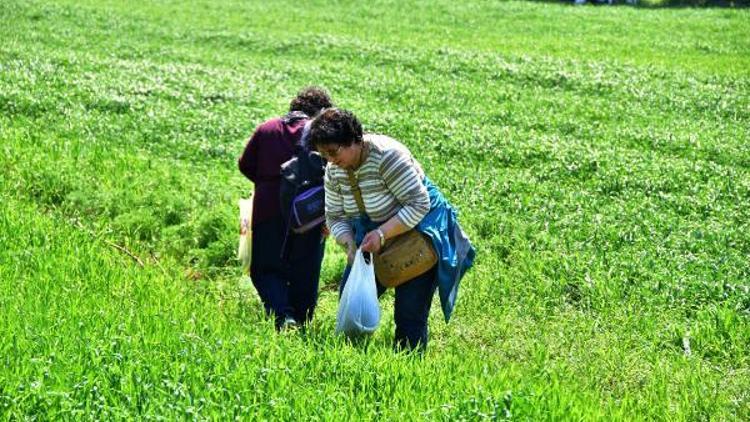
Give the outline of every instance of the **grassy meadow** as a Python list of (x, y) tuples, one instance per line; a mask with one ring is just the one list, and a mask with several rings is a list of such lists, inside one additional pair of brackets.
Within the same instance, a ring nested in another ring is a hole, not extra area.
[[(644, 9), (628, 7), (574, 7), (563, 3), (416, 1), (331, 2), (4, 0), (0, 3), (0, 420), (140, 419), (385, 420), (750, 420), (750, 11), (734, 9)], [(253, 188), (237, 170), (236, 160), (257, 124), (285, 112), (294, 93), (310, 83), (327, 88), (338, 105), (356, 111), (368, 131), (389, 134), (405, 143), (460, 212), (460, 220), (479, 251), (475, 266), (464, 278), (452, 322), (445, 325), (436, 296), (430, 320), (431, 342), (423, 358), (393, 353), (392, 293), (380, 300), (385, 319), (368, 343), (350, 344), (334, 334), (337, 284), (345, 257), (329, 240), (324, 263), (320, 302), (313, 325), (304, 333), (277, 334), (236, 263), (237, 201)]]

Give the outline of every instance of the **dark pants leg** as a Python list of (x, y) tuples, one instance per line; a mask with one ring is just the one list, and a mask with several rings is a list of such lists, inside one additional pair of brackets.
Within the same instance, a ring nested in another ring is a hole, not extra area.
[(395, 347), (402, 350), (425, 349), (428, 341), (428, 318), (433, 296), (437, 286), (435, 282), (436, 266), (431, 270), (395, 288), (395, 295), (394, 318), (396, 326), (395, 339)]
[(291, 259), (288, 264), (289, 284), (288, 299), (294, 317), (296, 321), (303, 324), (311, 320), (317, 303), (320, 272), (324, 251), (324, 244), (321, 240), (320, 233), (310, 233), (309, 239), (296, 239), (304, 249), (304, 254), (298, 254)]
[(283, 225), (280, 217), (260, 223), (253, 227), (252, 238), (252, 260), (250, 272), (252, 281), (263, 303), (266, 313), (275, 317), (276, 328), (280, 327), (286, 316), (291, 316), (291, 310), (288, 299), (288, 276), (280, 258), (280, 253), (283, 240)]

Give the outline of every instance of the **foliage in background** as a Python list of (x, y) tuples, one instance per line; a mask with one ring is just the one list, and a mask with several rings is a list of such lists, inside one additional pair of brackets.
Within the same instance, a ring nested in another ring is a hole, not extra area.
[[(0, 4), (0, 259), (0, 410), (4, 418), (247, 417), (294, 419), (380, 416), (389, 419), (527, 418), (532, 419), (750, 419), (750, 206), (750, 15), (744, 10), (597, 8), (521, 2), (371, 2), (309, 2), (304, 9), (293, 3), (214, 2), (106, 3), (88, 0), (79, 2), (11, 1)], [(461, 214), (461, 221), (479, 250), (478, 262), (464, 280), (453, 322), (443, 325), (436, 305), (431, 320), (431, 344), (424, 359), (392, 354), (392, 295), (383, 299), (386, 321), (369, 343), (350, 345), (333, 335), (337, 283), (344, 256), (330, 244), (324, 265), (320, 307), (313, 326), (304, 335), (276, 336), (233, 260), (237, 239), (236, 200), (251, 189), (234, 162), (256, 124), (285, 110), (292, 95), (308, 83), (327, 87), (340, 105), (356, 111), (368, 129), (403, 139)]]
[(586, 0), (533, 0), (531, 1), (550, 2), (555, 2), (570, 3), (578, 5), (584, 4), (603, 5), (622, 5), (649, 8), (664, 8), (685, 7), (708, 8), (712, 7), (727, 8), (746, 8), (750, 6), (750, 0), (596, 0), (592, 1)]

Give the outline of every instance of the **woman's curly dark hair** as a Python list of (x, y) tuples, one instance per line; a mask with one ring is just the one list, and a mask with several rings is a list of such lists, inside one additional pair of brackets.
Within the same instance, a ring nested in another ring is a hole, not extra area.
[(304, 113), (309, 117), (313, 117), (323, 109), (333, 107), (331, 100), (327, 92), (321, 88), (312, 86), (302, 89), (290, 103), (290, 111), (300, 111)]
[(334, 144), (347, 147), (355, 143), (361, 143), (363, 139), (363, 132), (361, 124), (355, 115), (351, 112), (346, 110), (335, 108), (330, 108), (323, 111), (312, 120), (310, 128), (310, 140), (313, 146), (317, 149), (320, 145), (327, 144)]

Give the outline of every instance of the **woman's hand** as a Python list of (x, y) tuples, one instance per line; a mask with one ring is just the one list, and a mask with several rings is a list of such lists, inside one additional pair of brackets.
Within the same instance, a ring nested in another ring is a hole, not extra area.
[(346, 246), (347, 250), (347, 262), (349, 266), (353, 265), (354, 260), (356, 252), (357, 252), (357, 248), (356, 244), (353, 239), (349, 242), (348, 242)]
[(361, 247), (364, 252), (378, 253), (381, 248), (381, 235), (377, 229), (368, 233), (364, 238), (362, 242)]
[(351, 235), (346, 235), (339, 243), (340, 246), (346, 250), (347, 256), (347, 262), (350, 267), (353, 263), (357, 249), (356, 243)]

